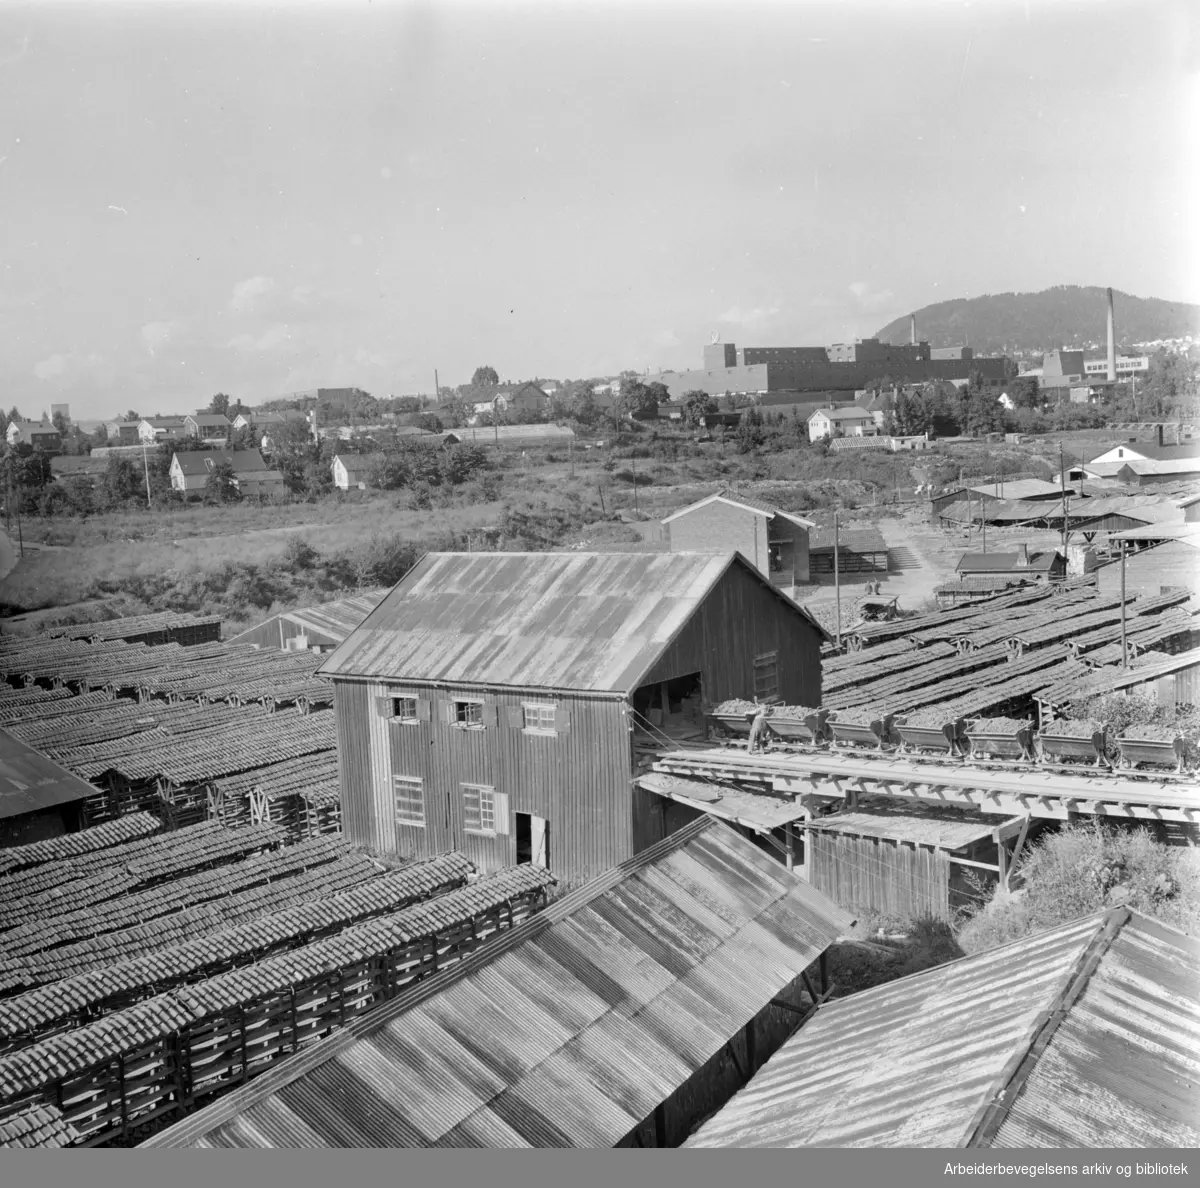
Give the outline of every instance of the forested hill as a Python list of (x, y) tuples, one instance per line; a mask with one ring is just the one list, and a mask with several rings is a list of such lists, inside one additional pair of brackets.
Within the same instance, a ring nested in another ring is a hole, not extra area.
[[(1035, 293), (1006, 293), (934, 303), (916, 311), (917, 339), (928, 341), (932, 347), (970, 345), (979, 354), (1033, 352), (1069, 347), (1102, 346), (1106, 339), (1106, 292), (1102, 287), (1059, 286)], [(1200, 335), (1200, 305), (1136, 297), (1114, 290), (1115, 327), (1118, 345)], [(908, 343), (911, 328), (907, 314), (878, 330), (877, 337), (885, 342)]]

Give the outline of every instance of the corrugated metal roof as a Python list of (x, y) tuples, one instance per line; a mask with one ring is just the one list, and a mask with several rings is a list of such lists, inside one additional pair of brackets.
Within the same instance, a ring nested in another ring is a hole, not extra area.
[(639, 787), (704, 811), (711, 815), (761, 832), (776, 829), (802, 818), (806, 811), (805, 806), (792, 798), (745, 791), (736, 787), (661, 773), (651, 773), (638, 778)]
[(96, 788), (68, 771), (7, 731), (0, 728), (0, 818), (7, 818), (80, 800), (95, 794)]
[[(838, 546), (840, 550), (862, 553), (878, 553), (887, 551), (887, 544), (881, 533), (875, 528), (843, 528), (838, 531)], [(834, 533), (832, 529), (816, 528), (810, 534), (810, 553), (827, 551), (832, 553), (834, 545)]]
[[(390, 680), (621, 693), (629, 692), (684, 626), (724, 573), (733, 565), (774, 591), (756, 570), (737, 554), (652, 553), (626, 554), (569, 553), (437, 553), (425, 556), (319, 669), (320, 674)], [(821, 630), (801, 608), (776, 591), (777, 596), (815, 630)]]
[(1194, 988), (1200, 981), (1200, 942), (1118, 908), (828, 1003), (761, 1069), (756, 1077), (684, 1145), (692, 1147), (800, 1147), (1111, 1146), (1193, 1147), (1200, 1139), (1200, 1064), (1195, 1055), (1200, 1008)]
[(258, 634), (266, 626), (281, 619), (286, 620), (321, 638), (319, 642), (339, 643), (347, 638), (385, 597), (386, 590), (363, 591), (350, 597), (312, 606), (283, 612), (228, 640), (232, 644)]
[[(972, 486), (968, 489), (974, 493), (988, 497), (996, 497), (998, 486), (1003, 488), (1003, 497), (1011, 500), (1044, 499), (1062, 495), (1062, 486), (1058, 484), (1039, 479), (1013, 479)], [(1068, 496), (1074, 493), (1068, 488)]]
[(552, 905), (460, 963), (414, 988), (143, 1145), (149, 1146), (326, 1147), (482, 1146), (603, 1148), (617, 1144), (806, 968), (850, 924), (850, 917), (725, 825), (701, 819)]
[(1026, 565), (1019, 565), (1019, 553), (963, 553), (956, 568), (961, 573), (1010, 573), (1014, 574), (1047, 572), (1051, 570), (1059, 556), (1056, 550), (1037, 552), (1028, 552)]
[(840, 811), (830, 816), (819, 818), (812, 824), (824, 831), (915, 843), (952, 851), (968, 846), (974, 842), (991, 838), (995, 822), (990, 822), (949, 806), (895, 801), (879, 797), (863, 797), (857, 810)]
[(685, 507), (663, 518), (662, 523), (668, 523), (675, 519), (716, 502), (720, 502), (741, 507), (766, 517), (782, 516), (798, 526), (810, 529), (816, 526), (813, 522), (778, 508), (762, 500), (732, 490), (711, 495)]

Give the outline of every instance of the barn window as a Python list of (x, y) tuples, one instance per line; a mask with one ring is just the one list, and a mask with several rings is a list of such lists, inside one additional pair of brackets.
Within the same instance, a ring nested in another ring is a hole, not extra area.
[(778, 696), (778, 655), (777, 651), (772, 651), (754, 657), (754, 693), (756, 700), (766, 700)]
[(414, 723), (418, 722), (417, 697), (397, 697), (392, 699), (393, 717), (404, 723)]
[(406, 825), (425, 826), (425, 818), (422, 781), (417, 778), (396, 775), (393, 779), (395, 814), (397, 823)]
[(508, 834), (508, 795), (498, 793), (490, 786), (463, 784), (464, 829), (468, 832), (490, 835)]
[(463, 700), (454, 702), (454, 719), (456, 723), (465, 726), (483, 726), (483, 703), (478, 701)]
[(522, 705), (524, 730), (554, 733), (556, 729), (556, 706), (551, 703), (542, 703), (524, 702)]

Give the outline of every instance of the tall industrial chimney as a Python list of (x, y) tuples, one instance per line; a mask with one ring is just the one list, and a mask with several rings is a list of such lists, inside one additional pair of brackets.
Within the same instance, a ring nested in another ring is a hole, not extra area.
[(917, 337), (915, 313), (910, 316), (910, 341), (911, 345), (917, 345)]
[(1107, 378), (1111, 383), (1116, 381), (1116, 354), (1113, 297), (1112, 289), (1108, 287), (1107, 291)]

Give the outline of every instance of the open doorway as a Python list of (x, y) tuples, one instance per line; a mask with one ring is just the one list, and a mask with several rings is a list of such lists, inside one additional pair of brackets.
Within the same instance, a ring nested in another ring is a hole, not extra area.
[(636, 735), (640, 741), (655, 741), (662, 743), (667, 737), (679, 742), (689, 738), (703, 738), (704, 730), (702, 675), (698, 672), (639, 687), (634, 691), (631, 700)]
[(517, 812), (515, 816), (516, 834), (517, 864), (531, 864), (550, 869), (549, 840), (549, 824), (547, 820), (528, 813)]

